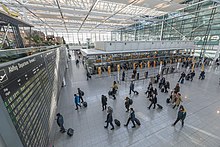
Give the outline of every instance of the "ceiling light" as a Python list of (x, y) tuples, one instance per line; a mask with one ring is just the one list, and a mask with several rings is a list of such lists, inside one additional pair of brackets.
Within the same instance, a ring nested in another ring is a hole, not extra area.
[(217, 111), (217, 115), (218, 113), (219, 115), (220, 111)]

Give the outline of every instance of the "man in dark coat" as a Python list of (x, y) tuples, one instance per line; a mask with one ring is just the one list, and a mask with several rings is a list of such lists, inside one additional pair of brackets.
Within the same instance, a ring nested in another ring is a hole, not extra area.
[(134, 85), (133, 81), (131, 81), (129, 94), (131, 94), (131, 91), (135, 93), (134, 89)]
[(131, 100), (127, 97), (125, 99), (125, 108), (127, 109), (126, 112), (128, 112), (129, 111), (130, 103), (129, 101)]
[(108, 125), (104, 126), (104, 128), (108, 128), (109, 122), (112, 127), (111, 130), (114, 130), (114, 126), (112, 122), (113, 122), (112, 111), (108, 111), (107, 118), (107, 120), (105, 121), (107, 124)]
[(81, 101), (82, 104), (84, 102), (83, 97), (84, 92), (79, 88), (77, 88), (79, 97)]
[(64, 121), (63, 116), (59, 113), (57, 113), (56, 117), (57, 115), (57, 120), (56, 118), (57, 122), (57, 123), (60, 128), (60, 132), (64, 133), (65, 131), (64, 125), (63, 127)]
[(106, 110), (107, 101), (107, 97), (103, 95), (102, 95), (101, 99), (102, 105), (102, 109), (103, 107), (102, 111)]
[(128, 126), (128, 125), (131, 120), (133, 124), (132, 128), (133, 128), (137, 127), (135, 125), (135, 113), (133, 109), (134, 108), (130, 108), (130, 118), (129, 116), (127, 123), (123, 126)]
[(152, 105), (153, 103), (154, 105), (154, 107), (153, 108), (154, 110), (157, 103), (157, 99), (156, 95), (151, 99), (151, 103), (149, 107), (147, 108), (150, 109)]
[(186, 75), (184, 71), (183, 73), (182, 71), (181, 76), (178, 81), (179, 83), (183, 78), (183, 81)]

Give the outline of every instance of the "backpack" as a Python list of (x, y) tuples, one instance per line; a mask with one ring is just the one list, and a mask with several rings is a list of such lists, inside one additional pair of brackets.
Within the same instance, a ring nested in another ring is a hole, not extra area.
[(131, 99), (129, 99), (129, 105), (132, 105), (133, 104), (133, 100)]
[(81, 90), (81, 95), (84, 96), (84, 92), (82, 91)]

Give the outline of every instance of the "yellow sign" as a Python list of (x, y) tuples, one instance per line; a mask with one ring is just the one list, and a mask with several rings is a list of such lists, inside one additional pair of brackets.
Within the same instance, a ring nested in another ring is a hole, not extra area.
[(111, 68), (112, 67), (108, 66), (108, 75), (112, 74), (111, 73)]
[(14, 12), (10, 11), (8, 7), (3, 4), (2, 3), (2, 8), (10, 15), (14, 17), (18, 17), (19, 15), (19, 13), (18, 12)]
[(143, 63), (141, 61), (140, 65), (140, 69), (144, 68), (143, 67)]
[(120, 72), (120, 65), (118, 63), (117, 67), (117, 71)]
[(148, 61), (148, 62), (147, 65), (148, 63), (148, 68), (150, 68), (150, 61)]
[(101, 77), (101, 67), (98, 67), (98, 73)]
[(154, 67), (156, 67), (156, 61), (154, 61)]

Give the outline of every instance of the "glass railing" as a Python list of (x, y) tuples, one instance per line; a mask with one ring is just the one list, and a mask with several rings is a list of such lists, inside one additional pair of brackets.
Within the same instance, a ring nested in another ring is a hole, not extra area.
[(24, 48), (10, 49), (4, 50), (0, 50), (0, 63), (8, 62), (16, 59), (28, 56), (41, 52), (48, 50), (50, 50), (61, 46), (59, 45), (55, 45), (53, 46), (48, 46), (34, 47)]

